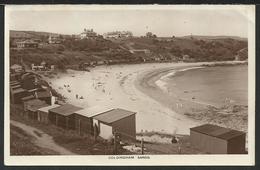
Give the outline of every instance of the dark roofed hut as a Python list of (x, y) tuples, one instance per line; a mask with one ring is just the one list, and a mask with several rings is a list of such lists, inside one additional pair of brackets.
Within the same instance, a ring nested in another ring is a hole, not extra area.
[(75, 128), (75, 124), (74, 117), (73, 113), (77, 111), (82, 109), (83, 108), (79, 107), (69, 104), (65, 104), (60, 106), (49, 110), (49, 121), (57, 126), (59, 126), (66, 129), (70, 129), (74, 130)]
[(28, 93), (25, 89), (21, 88), (17, 88), (15, 89), (11, 89), (10, 94), (11, 94), (10, 99), (11, 97), (11, 102), (17, 104), (21, 103), (22, 101), (21, 99), (26, 96), (27, 96)]
[(215, 154), (241, 154), (245, 153), (245, 139), (246, 133), (244, 132), (239, 131), (222, 127), (210, 124), (206, 124), (201, 126), (195, 127), (190, 129), (190, 135), (191, 143), (193, 147), (205, 152)]
[(52, 103), (51, 98), (52, 100), (52, 95), (50, 90), (43, 90), (41, 91), (36, 91), (35, 94), (36, 98), (37, 98), (44, 101), (48, 104), (51, 105)]
[(45, 124), (49, 123), (49, 115), (48, 117), (49, 113), (49, 110), (60, 106), (60, 105), (55, 104), (53, 105), (48, 106), (38, 109), (38, 121), (42, 123), (47, 123)]
[(116, 131), (116, 133), (120, 136), (121, 140), (135, 140), (136, 138), (136, 121), (135, 112), (133, 112), (117, 108), (119, 109), (113, 109), (97, 115), (93, 117), (93, 122), (96, 123), (97, 121), (98, 125), (100, 134), (99, 134), (102, 138), (107, 139), (109, 139), (112, 134)]
[(27, 114), (27, 117), (31, 119), (36, 120), (38, 119), (38, 114), (37, 110), (43, 107), (45, 107), (49, 105), (45, 103), (47, 102), (37, 99), (31, 99), (33, 100), (29, 100), (25, 102), (24, 103), (24, 109)]
[(75, 130), (80, 134), (88, 134), (92, 135), (94, 134), (93, 117), (99, 114), (101, 114), (107, 111), (112, 110), (111, 108), (99, 106), (94, 106), (96, 107), (92, 107), (76, 111), (74, 114), (75, 122)]

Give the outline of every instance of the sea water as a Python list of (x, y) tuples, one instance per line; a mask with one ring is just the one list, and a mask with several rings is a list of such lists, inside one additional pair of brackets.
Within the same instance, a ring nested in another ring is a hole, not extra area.
[(163, 91), (167, 92), (168, 95), (172, 95), (183, 99), (188, 100), (204, 103), (217, 106), (220, 106), (224, 104), (231, 103), (241, 105), (248, 105), (248, 65), (236, 65), (234, 66), (225, 66), (203, 67), (195, 67), (187, 69), (177, 70), (171, 72), (166, 75), (162, 76), (156, 83), (161, 87)]

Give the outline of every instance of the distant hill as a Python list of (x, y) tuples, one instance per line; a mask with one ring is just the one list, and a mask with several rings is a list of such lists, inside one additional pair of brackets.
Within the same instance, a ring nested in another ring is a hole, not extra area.
[[(29, 65), (33, 63), (38, 64), (43, 60), (49, 63), (57, 65), (63, 68), (73, 65), (79, 65), (80, 63), (104, 60), (108, 61), (112, 60), (116, 63), (123, 62), (131, 63), (142, 62), (175, 61), (182, 61), (184, 60), (189, 62), (206, 61), (218, 61), (235, 60), (240, 50), (248, 47), (247, 39), (238, 37), (220, 36), (200, 36), (168, 37), (149, 38), (145, 37), (135, 37), (124, 39), (108, 40), (101, 37), (94, 39), (88, 39), (76, 40), (68, 35), (61, 35), (66, 39), (60, 44), (46, 44), (35, 49), (21, 49), (11, 48), (10, 53), (10, 58), (11, 64), (20, 62), (21, 56), (26, 64)], [(50, 35), (58, 35), (60, 34), (45, 32), (23, 31), (10, 31), (10, 38), (20, 37), (27, 38), (45, 39)], [(246, 60), (248, 56), (244, 51), (242, 59)]]
[(44, 36), (47, 37), (52, 36), (56, 36), (61, 35), (67, 37), (65, 36), (70, 36), (68, 35), (61, 34), (55, 33), (46, 32), (26, 31), (22, 31), (10, 30), (10, 38), (34, 38), (38, 39)]
[(206, 40), (210, 40), (223, 39), (228, 39), (228, 38), (241, 41), (247, 41), (247, 38), (236, 36), (209, 36), (193, 35), (192, 36), (191, 35), (187, 36), (183, 36), (179, 38), (190, 38), (192, 37), (196, 39)]

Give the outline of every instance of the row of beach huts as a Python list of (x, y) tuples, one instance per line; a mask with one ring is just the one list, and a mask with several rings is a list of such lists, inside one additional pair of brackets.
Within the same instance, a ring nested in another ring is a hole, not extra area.
[(43, 84), (40, 76), (31, 72), (17, 71), (19, 72), (12, 72), (10, 76), (10, 98), (11, 104), (23, 105), (23, 115), (27, 118), (37, 121), (44, 124), (53, 124), (67, 130), (72, 130), (82, 135), (86, 134), (99, 136), (104, 139), (111, 139), (114, 135), (115, 131), (121, 141), (127, 140), (127, 141), (136, 139), (136, 113), (134, 112), (119, 108), (112, 108), (108, 106), (99, 106), (88, 108), (83, 108), (67, 103), (58, 101), (56, 97), (53, 96), (49, 87), (41, 84)]

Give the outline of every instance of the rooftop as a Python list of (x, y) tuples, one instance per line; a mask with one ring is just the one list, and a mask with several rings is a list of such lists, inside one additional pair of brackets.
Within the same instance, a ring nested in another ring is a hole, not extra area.
[(34, 112), (38, 110), (40, 108), (48, 106), (49, 105), (44, 102), (44, 101), (37, 99), (33, 99), (25, 102), (27, 105), (28, 106), (27, 109)]
[(101, 114), (108, 111), (112, 110), (112, 108), (99, 106), (93, 106), (95, 107), (87, 108), (80, 110), (76, 111), (75, 113), (83, 116), (90, 117), (97, 116), (95, 115)]
[(66, 116), (70, 115), (76, 112), (77, 111), (82, 109), (83, 108), (79, 107), (69, 104), (66, 104), (62, 105), (58, 107), (51, 109), (49, 111), (59, 114)]
[(118, 109), (113, 109), (108, 111), (101, 114), (99, 114), (93, 117), (94, 118), (105, 123), (109, 123), (108, 124), (112, 123), (129, 116), (136, 114), (137, 113), (133, 112), (122, 109), (116, 108)]
[(228, 140), (235, 137), (245, 134), (245, 132), (235, 130), (218, 126), (216, 125), (209, 124), (206, 124), (192, 128), (190, 128), (190, 130), (205, 134), (211, 136), (219, 138), (226, 140)]
[(19, 88), (11, 90), (11, 91), (14, 95), (14, 93), (19, 93), (27, 91), (26, 90), (22, 88)]
[(22, 101), (26, 101), (34, 98), (34, 96), (33, 95), (29, 95), (29, 96), (24, 97), (23, 96)]
[(14, 89), (20, 88), (22, 86), (19, 84), (15, 85), (11, 85), (11, 88)]
[(44, 112), (47, 112), (51, 109), (59, 107), (61, 105), (53, 104), (55, 105), (51, 105), (49, 106), (43, 107), (37, 110)]
[(39, 92), (35, 92), (37, 93), (37, 97), (40, 98), (51, 97), (52, 96), (50, 92), (51, 91), (37, 91)]

